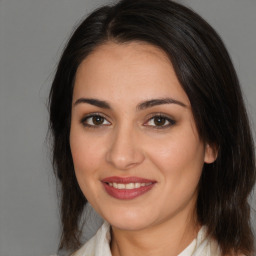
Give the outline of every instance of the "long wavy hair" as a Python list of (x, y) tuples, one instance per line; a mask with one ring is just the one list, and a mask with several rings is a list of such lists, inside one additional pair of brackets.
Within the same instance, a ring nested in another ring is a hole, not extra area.
[(50, 129), (52, 136), (52, 155), (54, 170), (60, 186), (62, 233), (60, 243), (60, 248), (75, 250), (80, 246), (81, 229), (79, 222), (87, 201), (80, 189), (75, 176), (69, 141), (72, 95), (76, 71), (81, 62), (100, 45), (108, 41), (112, 41), (120, 44), (133, 41), (143, 41), (163, 49), (170, 59), (180, 83), (189, 98), (200, 138), (205, 142), (215, 146), (218, 150), (218, 156), (214, 164), (205, 164), (199, 184), (199, 191), (197, 203), (197, 216), (200, 224), (207, 226), (209, 235), (218, 242), (223, 255), (241, 253), (252, 256), (254, 251), (253, 240), (253, 235), (250, 224), (250, 207), (248, 203), (248, 197), (255, 183), (255, 155), (253, 141), (238, 79), (229, 55), (221, 39), (210, 25), (197, 14), (184, 6), (168, 0), (123, 0), (114, 5), (101, 7), (88, 16), (76, 29), (67, 44), (60, 59), (52, 85), (49, 97)]

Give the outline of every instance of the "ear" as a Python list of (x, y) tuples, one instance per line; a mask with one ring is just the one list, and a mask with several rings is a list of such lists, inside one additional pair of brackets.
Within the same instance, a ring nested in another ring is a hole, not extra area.
[(209, 145), (211, 144), (206, 144), (205, 147), (205, 151), (204, 162), (208, 164), (210, 164), (214, 162), (217, 158), (218, 154), (218, 149), (216, 145), (215, 144)]

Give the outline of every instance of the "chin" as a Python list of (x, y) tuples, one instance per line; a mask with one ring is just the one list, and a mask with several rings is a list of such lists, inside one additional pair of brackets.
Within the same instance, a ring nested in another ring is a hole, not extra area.
[(109, 220), (112, 222), (109, 222), (111, 226), (121, 230), (134, 231), (142, 230), (148, 227), (150, 225), (147, 222), (138, 220), (139, 219), (134, 220), (128, 219), (130, 220), (125, 219), (121, 219), (119, 220)]
[(125, 230), (133, 231), (137, 230), (141, 230), (149, 226), (153, 223), (152, 215), (148, 216), (147, 215), (147, 214), (140, 212), (129, 210), (124, 211), (120, 212), (120, 211), (115, 213), (115, 214), (112, 213), (106, 214), (102, 217), (111, 224), (110, 225), (118, 229)]

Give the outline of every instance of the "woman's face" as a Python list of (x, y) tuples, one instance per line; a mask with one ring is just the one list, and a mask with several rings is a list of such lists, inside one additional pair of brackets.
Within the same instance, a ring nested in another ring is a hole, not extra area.
[(163, 51), (149, 44), (135, 42), (123, 44), (117, 44), (109, 42), (99, 47), (82, 62), (77, 71), (74, 88), (70, 137), (70, 143), (76, 176), (81, 189), (85, 196), (97, 212), (114, 227), (126, 230), (137, 230), (160, 224), (166, 221), (183, 222), (194, 213), (197, 196), (197, 189), (204, 162), (210, 163), (214, 161), (214, 156), (210, 147), (202, 142), (199, 138), (188, 98), (177, 79), (171, 63)]

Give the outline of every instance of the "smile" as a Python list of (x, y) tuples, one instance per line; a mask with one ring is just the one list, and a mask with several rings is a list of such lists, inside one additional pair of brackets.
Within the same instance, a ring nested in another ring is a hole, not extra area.
[(106, 192), (112, 197), (116, 198), (117, 199), (126, 200), (133, 199), (144, 194), (152, 189), (153, 186), (155, 185), (156, 181), (141, 178), (137, 177), (109, 177), (102, 180), (102, 183), (104, 187)]
[(143, 187), (151, 185), (153, 183), (130, 183), (126, 184), (120, 183), (108, 183), (109, 186), (119, 189), (131, 189)]

